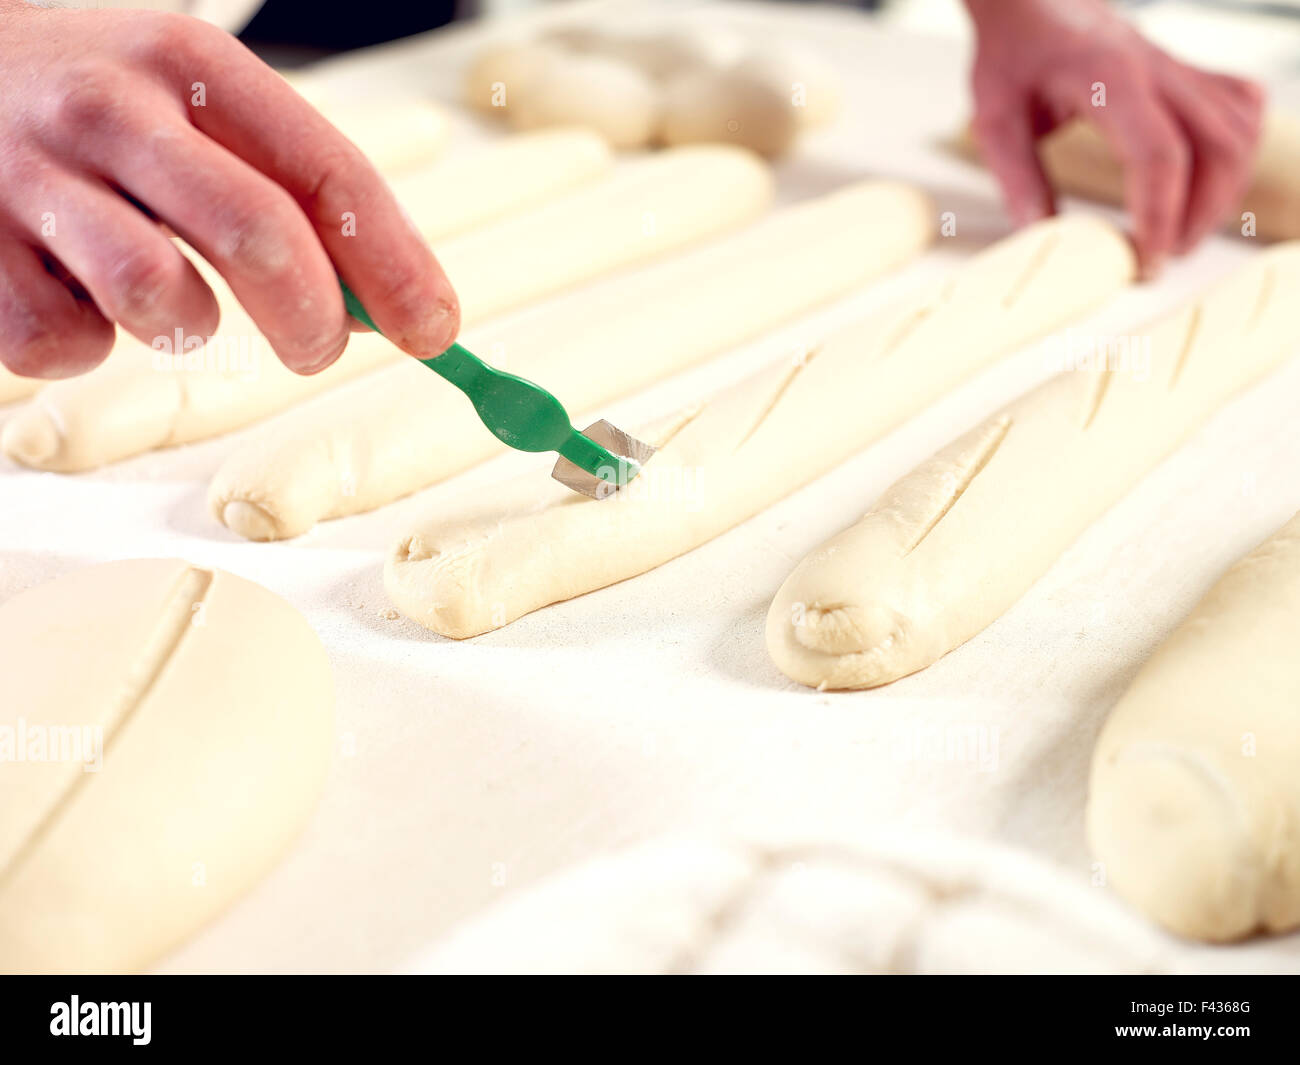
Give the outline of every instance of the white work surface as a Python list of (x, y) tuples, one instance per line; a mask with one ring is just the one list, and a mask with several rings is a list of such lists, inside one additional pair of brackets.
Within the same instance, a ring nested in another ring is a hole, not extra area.
[[(997, 365), (841, 468), (710, 544), (647, 575), (529, 616), (498, 632), (456, 644), (393, 614), (381, 587), (382, 556), (407, 522), (453, 492), (546, 462), (513, 454), (378, 512), (325, 524), (296, 542), (244, 543), (215, 522), (204, 505), (208, 478), (246, 434), (146, 456), (80, 477), (4, 469), (0, 484), (0, 598), (78, 566), (121, 557), (177, 556), (263, 583), (302, 610), (325, 642), (337, 674), (339, 754), (317, 814), (285, 859), (257, 888), (160, 966), (167, 971), (383, 971), (405, 967), (461, 920), (569, 865), (660, 833), (902, 828), (988, 839), (1023, 849), (1087, 884), (1091, 868), (1082, 828), (1087, 768), (1098, 727), (1143, 660), (1225, 568), (1300, 509), (1300, 359), (1233, 404), (1088, 532), (1006, 617), (926, 671), (874, 692), (823, 694), (788, 683), (766, 657), (762, 621), (773, 593), (800, 556), (857, 517), (882, 489), (950, 438), (1051, 372), (1041, 351), (1026, 351)], [(688, 16), (727, 19), (778, 39), (806, 39), (841, 67), (847, 103), (836, 125), (807, 137), (796, 157), (778, 167), (782, 199), (797, 199), (873, 173), (917, 181), (957, 217), (958, 233), (902, 274), (793, 327), (598, 413), (624, 426), (703, 394), (955, 262), (1006, 231), (990, 178), (933, 146), (965, 116), (967, 47), (958, 39), (920, 36), (844, 10), (721, 5)], [(483, 38), (479, 27), (431, 35), (334, 62), (338, 85), (355, 95), (399, 88), (453, 98), (457, 72)], [(1170, 268), (1160, 283), (1123, 295), (1078, 331), (1128, 332), (1255, 253), (1248, 241), (1223, 237)], [(1169, 943), (1181, 966), (1197, 969), (1300, 971), (1300, 935), (1220, 949)], [(911, 742), (971, 726), (979, 729), (994, 756), (984, 763), (940, 758)], [(485, 136), (462, 116), (457, 136)]]

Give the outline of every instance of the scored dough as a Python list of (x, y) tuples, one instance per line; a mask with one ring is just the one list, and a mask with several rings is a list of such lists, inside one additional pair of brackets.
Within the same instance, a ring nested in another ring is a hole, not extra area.
[[(1253, 180), (1242, 200), (1239, 212), (1225, 221), (1225, 228), (1240, 231), (1243, 224), (1241, 211), (1254, 213), (1256, 235), (1271, 240), (1300, 238), (1300, 192), (1294, 178), (1300, 170), (1300, 121), (1284, 113), (1275, 111), (1266, 113), (1255, 160)], [(1075, 120), (1041, 140), (1038, 151), (1053, 186), (1065, 192), (1116, 204), (1124, 202), (1124, 172), (1107, 143), (1092, 125)], [(954, 146), (965, 155), (980, 158), (973, 136), (967, 130)]]
[(1238, 939), (1260, 929), (1278, 933), (1300, 926), (1300, 659), (1295, 642), (1300, 629), (1300, 514), (1272, 538), (1231, 567), (1143, 667), (1106, 722), (1094, 752), (1087, 816), (1089, 842), (1116, 891), (1166, 928), (1181, 935), (1215, 941)]
[[(544, 306), (498, 327), (471, 331), (464, 342), (496, 364), (539, 382), (558, 395), (571, 411), (582, 410), (639, 387), (755, 335), (899, 265), (920, 252), (931, 241), (936, 222), (929, 199), (905, 185), (865, 181), (817, 199), (783, 209), (746, 230), (672, 260)], [(208, 496), (214, 515), (239, 534), (254, 539), (278, 539), (302, 534), (319, 520), (369, 510), (460, 471), (496, 453), (503, 446), (481, 426), (469, 402), (420, 365), (398, 365), (363, 383), (281, 416), (227, 458), (215, 476)]]
[(824, 688), (863, 688), (883, 684), (923, 668), (979, 632), (1011, 606), (1081, 533), (1234, 394), (1259, 379), (1293, 350), (1298, 334), (1293, 310), (1300, 297), (1300, 243), (1272, 248), (1188, 306), (1155, 322), (1120, 346), (1056, 377), (961, 437), (889, 488), (858, 522), (811, 553), (784, 582), (768, 613), (767, 647), (778, 668), (798, 682)]
[(729, 529), (850, 457), (976, 370), (1099, 303), (1134, 276), (1130, 246), (1114, 228), (1096, 218), (1068, 217), (1038, 223), (978, 254), (945, 281), (923, 289), (829, 338), (805, 357), (769, 367), (695, 408), (680, 412), (656, 432), (633, 434), (661, 448), (635, 481), (606, 501), (583, 499), (550, 479), (534, 476), (431, 516), (398, 541), (385, 566), (385, 586), (398, 609), (424, 626), (459, 639), (492, 630), (533, 610), (647, 571)]
[(130, 560), (88, 567), (22, 593), (0, 606), (0, 669), (5, 679), (0, 741), (0, 970), (7, 972), (118, 972), (142, 970), (222, 911), (272, 867), (304, 824), (324, 785), (333, 743), (333, 684), (327, 654), (303, 617), (283, 600), (249, 581), (175, 560)]
[(463, 923), (411, 969), (421, 973), (702, 974), (741, 973), (1099, 973), (1160, 971), (1168, 966), (1168, 943), (1102, 894), (1049, 865), (1010, 848), (962, 837), (873, 833), (851, 838), (699, 839), (667, 836), (577, 865)]
[[(659, 153), (552, 202), (439, 245), (438, 256), (458, 292), (464, 323), (472, 323), (620, 267), (680, 248), (749, 221), (770, 205), (772, 174), (755, 156), (737, 149), (709, 146)], [(306, 378), (284, 368), (211, 268), (196, 263), (217, 291), (224, 292), (222, 337), (239, 342), (232, 354), (222, 342), (195, 353), (194, 369), (155, 369), (158, 352), (124, 337), (109, 360), (90, 374), (48, 386), (4, 427), (3, 450), (13, 459), (36, 468), (68, 472), (95, 467), (145, 450), (188, 442), (238, 428), (367, 371), (405, 356), (377, 333), (355, 333), (344, 356), (324, 372)], [(438, 199), (411, 205), (418, 217), (438, 218), (456, 201)], [(519, 171), (520, 183), (532, 180), (530, 173)]]

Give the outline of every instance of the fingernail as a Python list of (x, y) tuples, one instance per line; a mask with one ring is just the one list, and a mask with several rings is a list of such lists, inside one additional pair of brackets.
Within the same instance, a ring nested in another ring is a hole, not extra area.
[(1163, 269), (1167, 256), (1162, 252), (1151, 257), (1144, 262), (1142, 270), (1142, 279), (1148, 281), (1156, 279)]
[(320, 372), (332, 365), (341, 355), (345, 349), (351, 334), (349, 330), (344, 332), (337, 343), (330, 348), (325, 356), (318, 360), (297, 370), (299, 374), (309, 376)]
[(438, 301), (422, 322), (408, 346), (418, 357), (429, 358), (442, 353), (449, 347), (455, 338), (459, 321), (459, 310), (457, 306), (445, 301)]

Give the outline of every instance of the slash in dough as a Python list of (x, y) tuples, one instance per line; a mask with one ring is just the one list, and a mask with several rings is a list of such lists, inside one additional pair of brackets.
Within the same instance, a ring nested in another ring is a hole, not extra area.
[[(747, 230), (680, 257), (546, 305), (500, 326), (473, 331), (463, 342), (503, 368), (541, 382), (576, 412), (637, 388), (768, 329), (897, 266), (919, 253), (930, 242), (935, 228), (933, 208), (922, 193), (895, 183), (865, 182), (778, 212)], [(470, 403), (423, 367), (406, 363), (280, 417), (227, 458), (212, 482), (208, 500), (215, 516), (234, 531), (253, 540), (279, 539), (305, 533), (319, 520), (372, 509), (453, 474), (494, 454), (502, 446), (481, 427)]]
[(405, 615), (444, 635), (462, 638), (484, 633), (539, 608), (642, 573), (717, 536), (848, 458), (976, 370), (1099, 303), (1133, 277), (1130, 246), (1115, 229), (1095, 218), (1045, 220), (985, 250), (943, 282), (925, 289), (831, 337), (805, 357), (769, 367), (693, 409), (681, 411), (658, 430), (634, 435), (661, 448), (635, 482), (606, 501), (583, 499), (550, 480), (533, 476), (453, 510), (432, 515), (397, 543), (386, 563), (385, 582), (390, 598)]
[(787, 577), (769, 610), (766, 646), (779, 669), (800, 683), (823, 688), (864, 688), (878, 686), (928, 666), (1002, 615), (1081, 533), (1231, 397), (1278, 365), (1300, 337), (1293, 310), (1300, 299), (1300, 243), (1275, 246), (1191, 304), (1138, 331), (1139, 341), (1149, 339), (1150, 363), (1146, 373), (1110, 354), (1088, 369), (1063, 372), (957, 440), (890, 487), (857, 523), (817, 548)]
[[(768, 207), (772, 194), (771, 172), (758, 158), (738, 149), (710, 146), (660, 153), (555, 201), (439, 245), (438, 255), (460, 298), (463, 322), (470, 324), (626, 265), (677, 249), (748, 221)], [(111, 359), (91, 373), (47, 387), (5, 426), (4, 453), (31, 467), (66, 472), (91, 468), (147, 450), (196, 440), (239, 428), (369, 370), (402, 358), (402, 352), (376, 333), (355, 333), (345, 354), (330, 369), (306, 378), (285, 369), (214, 272), (196, 263), (221, 297), (223, 320), (218, 336), (247, 342), (249, 358), (231, 362), (206, 360), (223, 354), (227, 345), (208, 343), (197, 369), (155, 370), (155, 352), (142, 343), (121, 340)], [(456, 192), (411, 205), (417, 219), (439, 220), (456, 204)], [(507, 187), (495, 180), (484, 182), (484, 189)], [(520, 183), (533, 181), (531, 173), (519, 171)], [(463, 190), (458, 178), (448, 184)]]
[(125, 560), (84, 568), (20, 594), (0, 605), (0, 666), (6, 687), (0, 715), (0, 972), (132, 972), (148, 966), (226, 908), (273, 866), (307, 820), (325, 783), (333, 741), (333, 680), (324, 648), (304, 618), (285, 601), (250, 581), (173, 560)]
[(1234, 940), (1260, 930), (1283, 932), (1300, 926), (1300, 658), (1300, 519), (1298, 515), (1273, 537), (1230, 568), (1144, 666), (1110, 715), (1094, 751), (1087, 816), (1089, 842), (1115, 890), (1167, 929), (1180, 935), (1214, 941)]

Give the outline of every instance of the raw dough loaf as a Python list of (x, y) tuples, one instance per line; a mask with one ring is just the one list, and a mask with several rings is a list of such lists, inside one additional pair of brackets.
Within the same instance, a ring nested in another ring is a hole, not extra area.
[(1132, 278), (1131, 248), (1117, 231), (1098, 219), (1069, 217), (1041, 222), (981, 252), (951, 276), (836, 334), (805, 357), (768, 368), (694, 409), (680, 412), (659, 429), (633, 434), (661, 448), (638, 478), (608, 501), (585, 500), (550, 479), (533, 476), (431, 517), (398, 542), (387, 560), (384, 583), (395, 606), (413, 620), (444, 635), (462, 638), (489, 631), (534, 610), (644, 572), (713, 538), (845, 460), (974, 371), (1093, 306)]
[(0, 404), (10, 403), (32, 395), (49, 382), (45, 380), (20, 376), (0, 365)]
[[(19, 594), (0, 607), (0, 663), (5, 685), (0, 737), (0, 970), (7, 972), (118, 972), (144, 969), (229, 905), (270, 869), (305, 823), (325, 782), (333, 740), (333, 682), (325, 650), (302, 616), (271, 592), (238, 577), (172, 560), (131, 560), (90, 567)], [(102, 740), (80, 745), (84, 730), (99, 729)]]
[(448, 138), (449, 124), (445, 112), (432, 102), (411, 100), (393, 101), (379, 100), (356, 105), (336, 104), (325, 105), (322, 111), (332, 124), (359, 148), (379, 171), (386, 174), (397, 174), (425, 164), (440, 154)]
[[(659, 154), (549, 204), (438, 246), (439, 258), (456, 287), (467, 325), (611, 270), (693, 243), (752, 219), (771, 203), (771, 173), (752, 154), (713, 146)], [(344, 356), (326, 371), (307, 378), (285, 369), (211, 269), (201, 269), (217, 291), (224, 292), (222, 328), (217, 335), (243, 342), (233, 358), (221, 359), (230, 345), (217, 344), (195, 353), (196, 367), (179, 371), (154, 369), (157, 353), (141, 343), (122, 340), (108, 362), (83, 377), (50, 385), (6, 424), (2, 440), (5, 453), (28, 466), (65, 472), (91, 468), (147, 450), (213, 436), (246, 425), (360, 374), (404, 356), (382, 337), (368, 332), (354, 335)], [(438, 219), (455, 199), (416, 204), (417, 217)]]
[(1181, 935), (1215, 941), (1233, 940), (1259, 930), (1283, 932), (1300, 926), (1300, 653), (1300, 519), (1299, 515), (1271, 539), (1230, 568), (1176, 631), (1157, 649), (1113, 711), (1100, 736), (1093, 759), (1087, 819), (1090, 844), (1116, 891), (1166, 928)]
[[(864, 688), (883, 684), (925, 667), (970, 638), (1007, 610), (1080, 534), (1236, 392), (1255, 382), (1293, 351), (1300, 334), (1293, 312), (1300, 295), (1300, 244), (1286, 244), (1268, 251), (1187, 307), (1140, 330), (1126, 357), (1118, 347), (1085, 369), (1064, 372), (965, 435), (889, 488), (861, 520), (808, 555), (784, 583), (768, 612), (767, 647), (777, 666), (795, 681), (824, 688)], [(1143, 350), (1149, 339), (1149, 366)]]
[(448, 138), (450, 124), (445, 111), (434, 102), (411, 97), (369, 98), (363, 101), (340, 99), (336, 91), (314, 76), (290, 76), (286, 78), (297, 91), (363, 152), (377, 169), (386, 174), (395, 174), (427, 163), (442, 151)]
[(508, 41), (490, 45), (478, 54), (467, 69), (463, 81), (463, 98), (467, 105), (486, 114), (507, 114), (526, 92), (529, 85), (550, 66), (563, 63), (565, 56), (561, 50), (536, 41)]
[(1151, 973), (1167, 968), (1168, 945), (1099, 892), (1022, 853), (976, 840), (912, 834), (905, 838), (883, 835), (847, 840), (730, 840), (665, 838), (577, 866), (463, 924), (412, 968), (425, 973), (702, 974), (743, 973)]
[[(683, 256), (546, 305), (500, 326), (471, 331), (464, 343), (492, 361), (548, 387), (574, 412), (587, 409), (727, 348), (861, 284), (917, 255), (930, 241), (935, 227), (933, 207), (922, 193), (895, 183), (865, 182), (780, 211), (743, 232)], [(254, 539), (278, 539), (306, 533), (318, 520), (369, 510), (460, 471), (497, 452), (502, 446), (482, 427), (466, 399), (418, 364), (403, 364), (283, 416), (229, 456), (213, 480), (208, 498), (214, 515), (239, 534)]]
[(782, 155), (791, 145), (798, 130), (799, 120), (787, 94), (765, 77), (735, 67), (719, 70), (708, 69), (683, 72), (665, 85), (660, 137), (666, 145), (713, 142), (738, 144), (770, 157)]
[(507, 112), (514, 129), (525, 130), (561, 125), (577, 125), (596, 131), (614, 147), (622, 149), (642, 147), (649, 143), (657, 130), (661, 106), (660, 88), (637, 68), (617, 60), (600, 56), (572, 55), (557, 60), (539, 61), (531, 76), (524, 80)]
[[(1238, 232), (1242, 227), (1241, 212), (1254, 212), (1257, 236), (1272, 240), (1300, 238), (1300, 191), (1294, 177), (1300, 170), (1300, 121), (1280, 111), (1266, 114), (1254, 168), (1254, 177), (1237, 214), (1228, 219), (1225, 227)], [(1043, 139), (1039, 153), (1053, 186), (1063, 191), (1111, 203), (1122, 204), (1124, 197), (1123, 171), (1103, 137), (1091, 125), (1075, 120)], [(966, 154), (978, 157), (978, 149), (968, 133), (958, 147)]]
[(840, 107), (841, 93), (839, 79), (833, 67), (814, 51), (789, 45), (763, 46), (749, 52), (736, 64), (735, 71), (742, 76), (754, 79), (773, 87), (791, 106), (799, 126), (810, 128), (826, 124), (834, 118)]

